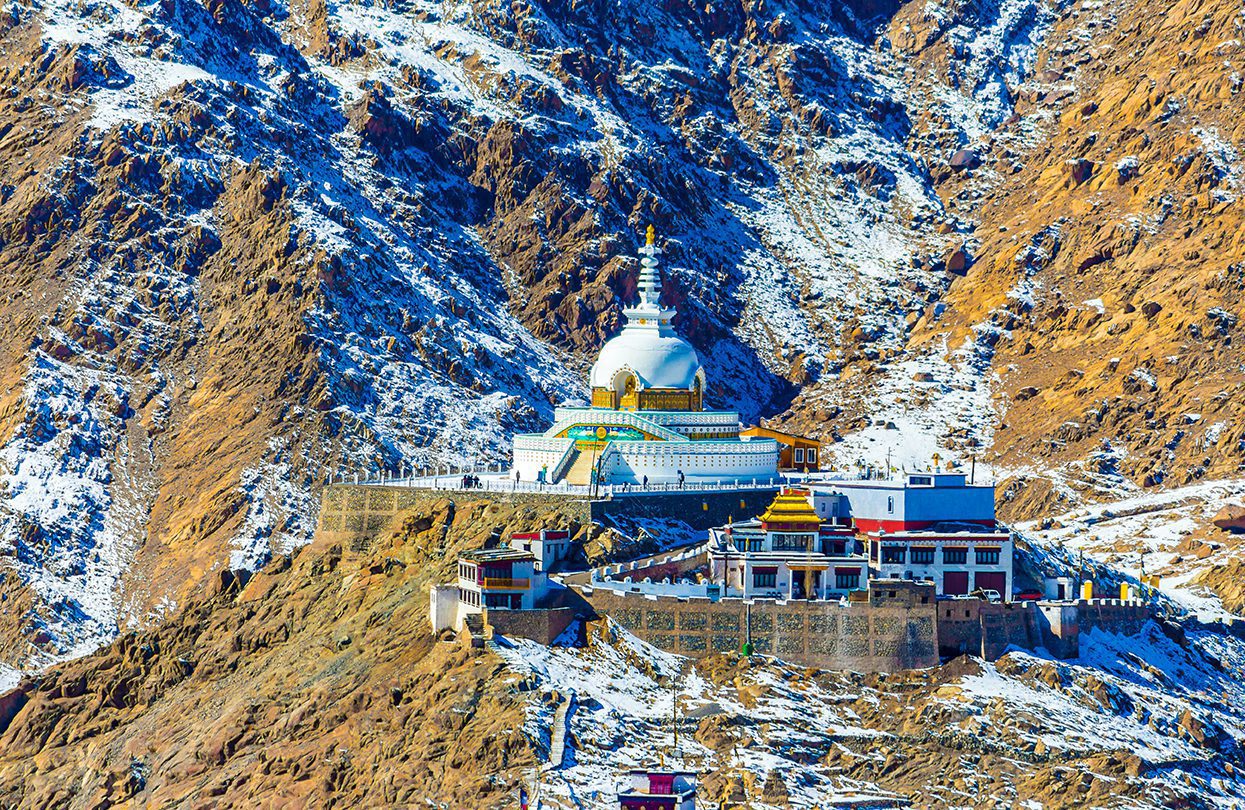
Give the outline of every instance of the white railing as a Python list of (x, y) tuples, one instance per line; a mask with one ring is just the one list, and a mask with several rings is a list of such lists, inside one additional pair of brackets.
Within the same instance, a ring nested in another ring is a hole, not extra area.
[(572, 461), (576, 456), (576, 444), (574, 440), (567, 439), (567, 445), (565, 450), (557, 462), (550, 471), (549, 481), (557, 481), (561, 480), (570, 466)]
[(564, 437), (546, 436), (542, 434), (519, 434), (513, 437), (513, 443), (516, 448), (521, 446), (523, 450), (542, 452), (561, 452), (569, 444), (573, 445), (575, 440)]
[(616, 425), (633, 427), (668, 441), (688, 441), (686, 437), (657, 423), (627, 411), (602, 411), (586, 412), (582, 415), (570, 415), (556, 422), (547, 433), (557, 434), (581, 424), (592, 426), (599, 425)]
[[(426, 490), (462, 492), (515, 492), (580, 495), (607, 498), (623, 496), (655, 496), (684, 493), (706, 493), (769, 490), (775, 489), (783, 484), (783, 479), (778, 477), (762, 480), (700, 482), (650, 482), (647, 486), (627, 484), (576, 485), (563, 482), (554, 484), (529, 481), (516, 481), (512, 478), (500, 476), (493, 470), (472, 470), (463, 469), (432, 476), (403, 478), (383, 476), (377, 479), (364, 479), (339, 476), (333, 483), (395, 487)], [(464, 486), (463, 476), (481, 476), (478, 486)]]

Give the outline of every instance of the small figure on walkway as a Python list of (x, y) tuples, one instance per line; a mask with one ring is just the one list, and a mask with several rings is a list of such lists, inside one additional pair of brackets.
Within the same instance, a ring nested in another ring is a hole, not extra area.
[(649, 480), (647, 475), (644, 475), (642, 481), (643, 488), (646, 490), (648, 489)]

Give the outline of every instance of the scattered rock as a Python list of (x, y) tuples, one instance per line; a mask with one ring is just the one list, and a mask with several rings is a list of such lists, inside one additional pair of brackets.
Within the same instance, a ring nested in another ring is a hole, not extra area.
[(1093, 176), (1095, 167), (1093, 162), (1083, 158), (1068, 161), (1068, 173), (1072, 183), (1076, 186), (1082, 185)]
[(960, 172), (977, 168), (980, 164), (980, 157), (976, 152), (970, 149), (961, 149), (953, 154), (949, 161), (950, 167), (958, 172)]
[(1245, 532), (1245, 505), (1237, 504), (1228, 504), (1216, 513), (1211, 522), (1216, 528), (1235, 533)]
[(972, 264), (972, 258), (968, 251), (966, 246), (961, 246), (948, 255), (943, 262), (947, 271), (956, 275), (964, 276), (969, 268)]

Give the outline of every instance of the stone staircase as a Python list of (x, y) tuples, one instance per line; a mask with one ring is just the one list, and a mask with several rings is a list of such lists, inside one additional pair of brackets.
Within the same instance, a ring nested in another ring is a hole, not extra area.
[(574, 485), (587, 485), (591, 483), (592, 468), (594, 463), (594, 454), (581, 451), (576, 449), (574, 458), (562, 480)]
[(547, 767), (551, 770), (557, 770), (562, 768), (565, 762), (569, 721), (569, 715), (573, 707), (574, 695), (564, 698), (556, 710), (551, 726), (551, 736), (549, 761)]
[(469, 635), (471, 640), (471, 646), (477, 648), (483, 648), (485, 645), (485, 631), (483, 617), (478, 614), (469, 614), (464, 617), (463, 623), (464, 629)]

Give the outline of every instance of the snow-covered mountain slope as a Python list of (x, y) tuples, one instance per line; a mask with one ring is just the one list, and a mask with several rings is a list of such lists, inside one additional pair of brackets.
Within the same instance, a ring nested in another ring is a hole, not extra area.
[(9, 643), (10, 660), (61, 655), (167, 611), (213, 568), (254, 563), (308, 539), (318, 485), (332, 474), (503, 458), (510, 432), (539, 425), (557, 401), (583, 395), (583, 364), (617, 325), (620, 302), (632, 293), (635, 239), (649, 221), (658, 225), (682, 325), (707, 358), (715, 398), (754, 416), (782, 411), (799, 387), (836, 377), (854, 332), (869, 336), (864, 356), (901, 351), (907, 315), (938, 295), (946, 281), (932, 261), (957, 239), (917, 148), (916, 111), (940, 109), (943, 121), (969, 132), (1010, 102), (991, 72), (1023, 76), (1041, 27), (1006, 24), (1010, 16), (1042, 16), (1028, 1), (958, 15), (949, 35), (969, 41), (977, 24), (1003, 49), (931, 96), (909, 92), (900, 51), (874, 45), (878, 7), (791, 2), (733, 6), (500, 3), (144, 2), (37, 0), (6, 5), (1, 28), (4, 77), (15, 92), (0, 103), (0, 147), (8, 160), (0, 178), (0, 270), (3, 274), (0, 531), (17, 581), (38, 596), (15, 618), (42, 649)]
[[(557, 402), (584, 396), (582, 372), (634, 291), (634, 249), (645, 224), (656, 224), (665, 251), (668, 295), (710, 369), (710, 399), (843, 444), (827, 448), (836, 463), (918, 464), (973, 455), (1033, 474), (1010, 481), (1016, 517), (1068, 510), (1045, 473), (1063, 474), (1082, 501), (1097, 498), (1096, 475), (1120, 481), (1106, 496), (1235, 473), (1244, 446), (1234, 425), (1234, 345), (1240, 125), (1230, 115), (1239, 13), (1229, 3), (1177, 3), (1161, 21), (1137, 1), (883, 2), (425, 2), (358, 3), (318, 0), (11, 0), (0, 12), (0, 231), (0, 543), (9, 553), (2, 589), (11, 599), (0, 651), (8, 661), (46, 662), (165, 615), (220, 566), (254, 564), (309, 539), (318, 488), (330, 475), (504, 458), (509, 434), (541, 425)], [(1123, 83), (1135, 56), (1156, 77), (1178, 63), (1190, 92)], [(1199, 269), (1168, 296), (1173, 258)], [(1171, 45), (1181, 27), (1200, 32), (1178, 56)], [(1163, 165), (1183, 167), (1169, 194)]]
[[(557, 705), (570, 699), (569, 734), (576, 744), (558, 768), (550, 763), (528, 777), (550, 806), (608, 807), (624, 769), (654, 765), (657, 757), (702, 773), (702, 803), (707, 807), (744, 805), (757, 808), (857, 806), (848, 802), (907, 800), (920, 807), (1173, 807), (1238, 807), (1245, 798), (1238, 768), (1245, 729), (1237, 705), (1245, 648), (1236, 637), (1149, 623), (1139, 637), (1119, 637), (1096, 630), (1081, 639), (1082, 657), (1066, 663), (1013, 651), (994, 664), (962, 659), (932, 670), (877, 678), (817, 673), (776, 662), (722, 655), (696, 664), (666, 655), (615, 627), (587, 650), (545, 647), (518, 640), (498, 651), (533, 691), (524, 732), (545, 752)], [(674, 737), (674, 699), (681, 715), (677, 750)]]

